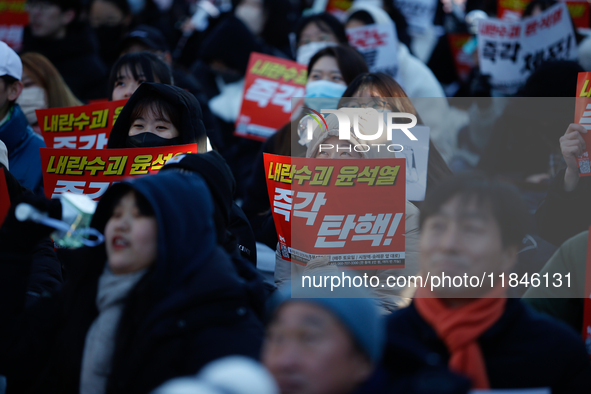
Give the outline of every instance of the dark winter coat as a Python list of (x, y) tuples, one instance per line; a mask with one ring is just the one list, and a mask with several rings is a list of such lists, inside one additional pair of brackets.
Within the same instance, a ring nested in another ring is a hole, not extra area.
[(591, 210), (589, 204), (591, 200), (591, 177), (581, 177), (575, 190), (568, 192), (564, 192), (564, 180), (565, 170), (561, 170), (553, 179), (544, 202), (540, 206), (536, 212), (535, 216), (540, 236), (559, 247), (564, 241), (577, 234), (588, 229), (591, 224)]
[[(147, 393), (171, 377), (195, 373), (208, 362), (233, 353), (257, 358), (264, 330), (260, 320), (263, 309), (262, 284), (247, 281), (237, 273), (230, 258), (216, 243), (212, 214), (213, 210), (212, 200), (203, 180), (194, 175), (170, 171), (114, 185), (102, 198), (91, 224), (102, 232), (116, 199), (131, 188), (145, 196), (154, 210), (158, 226), (158, 255), (156, 261), (128, 296), (118, 327), (111, 374), (107, 383), (107, 393)], [(87, 332), (98, 313), (96, 306), (97, 283), (107, 258), (104, 245), (80, 250), (79, 264), (61, 293), (49, 299), (44, 299), (26, 313), (0, 326), (0, 373), (8, 377), (9, 393), (77, 393), (79, 389), (82, 356)], [(19, 282), (10, 279), (23, 264), (14, 254), (0, 257), (0, 295), (8, 291), (18, 294), (23, 289), (14, 288)], [(12, 300), (1, 298), (0, 312), (5, 317), (16, 312)]]
[[(562, 323), (543, 315), (536, 313), (517, 299), (508, 299), (504, 312), (500, 319), (480, 337), (478, 341), (483, 355), (491, 388), (498, 389), (550, 387), (553, 394), (591, 393), (591, 366), (580, 335)], [(446, 365), (449, 361), (449, 353), (443, 341), (437, 335), (431, 326), (422, 318), (413, 304), (392, 314), (388, 320), (387, 332), (388, 342), (384, 360), (398, 358), (399, 339), (406, 338), (408, 344), (419, 344), (430, 352), (432, 360), (442, 360)], [(386, 370), (394, 375), (404, 373), (394, 368), (389, 368), (386, 363)]]
[(91, 99), (101, 99), (107, 97), (107, 83), (108, 71), (98, 54), (98, 44), (89, 26), (78, 21), (68, 26), (65, 38), (57, 40), (39, 38), (32, 36), (30, 29), (25, 27), (22, 52), (37, 52), (47, 57), (60, 73), (64, 80), (75, 96), (84, 101)]
[(207, 136), (205, 127), (202, 120), (202, 113), (200, 105), (194, 95), (178, 87), (156, 83), (145, 82), (141, 84), (127, 102), (118, 117), (112, 129), (107, 146), (108, 149), (119, 148), (126, 148), (125, 144), (132, 121), (131, 116), (137, 102), (146, 95), (150, 94), (155, 95), (164, 100), (170, 103), (180, 112), (181, 124), (179, 131), (183, 144), (197, 143), (198, 153), (202, 153), (207, 151)]

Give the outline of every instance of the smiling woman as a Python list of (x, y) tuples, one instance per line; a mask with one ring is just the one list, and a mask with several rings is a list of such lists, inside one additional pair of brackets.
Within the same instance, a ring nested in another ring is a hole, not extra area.
[(197, 143), (198, 153), (203, 153), (207, 151), (207, 135), (202, 119), (201, 107), (195, 96), (183, 89), (169, 85), (157, 83), (144, 82), (138, 88), (122, 109), (111, 132), (107, 146), (108, 149), (119, 148), (133, 148), (167, 146)]
[(155, 55), (148, 52), (127, 53), (118, 59), (112, 67), (108, 85), (111, 98), (114, 101), (130, 98), (140, 85), (145, 82), (155, 82), (172, 85), (173, 80), (171, 71), (167, 64)]
[(181, 144), (180, 134), (179, 130), (181, 130), (180, 116), (177, 109), (169, 103), (159, 99), (154, 95), (149, 95), (140, 99), (135, 106), (130, 118), (131, 124), (128, 134), (128, 138), (126, 142), (127, 147), (139, 147), (160, 146)]

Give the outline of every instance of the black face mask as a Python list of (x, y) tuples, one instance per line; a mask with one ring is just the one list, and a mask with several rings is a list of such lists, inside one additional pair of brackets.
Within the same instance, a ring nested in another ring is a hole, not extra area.
[(162, 146), (166, 146), (181, 145), (182, 141), (180, 137), (174, 137), (169, 139), (161, 137), (153, 133), (148, 132), (144, 132), (133, 136), (127, 136), (125, 144), (126, 148), (158, 147)]

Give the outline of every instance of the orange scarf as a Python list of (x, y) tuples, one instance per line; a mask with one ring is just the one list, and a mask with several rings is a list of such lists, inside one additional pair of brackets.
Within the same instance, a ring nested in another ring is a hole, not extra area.
[(503, 297), (501, 298), (483, 298), (475, 299), (465, 305), (455, 308), (449, 308), (438, 298), (420, 298), (424, 297), (435, 297), (427, 288), (419, 288), (414, 299), (414, 303), (419, 313), (433, 328), (439, 337), (446, 345), (450, 353), (449, 367), (453, 371), (464, 375), (472, 380), (472, 387), (476, 389), (489, 389), (490, 387), (484, 359), (477, 339), (499, 319), (504, 312), (506, 301), (503, 288), (494, 288), (486, 297)]

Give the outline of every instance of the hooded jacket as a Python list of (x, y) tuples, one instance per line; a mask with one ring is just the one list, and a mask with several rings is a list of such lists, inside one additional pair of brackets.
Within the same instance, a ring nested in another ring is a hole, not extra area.
[(194, 95), (178, 87), (156, 83), (145, 82), (140, 85), (127, 102), (118, 117), (112, 129), (107, 146), (108, 149), (121, 148), (126, 148), (126, 140), (132, 122), (131, 115), (138, 101), (146, 95), (155, 95), (159, 98), (170, 103), (179, 111), (180, 115), (181, 125), (179, 131), (183, 144), (197, 143), (198, 153), (202, 153), (207, 151), (207, 136), (205, 127), (202, 120), (202, 113), (200, 105)]
[[(197, 175), (168, 171), (116, 184), (108, 190), (100, 201), (91, 226), (102, 232), (118, 197), (133, 189), (144, 196), (154, 210), (158, 228), (157, 258), (126, 299), (123, 313), (117, 328), (115, 348), (106, 393), (147, 393), (165, 381), (177, 376), (193, 374), (210, 361), (233, 353), (257, 358), (262, 340), (263, 328), (260, 318), (263, 308), (262, 284), (253, 286), (238, 274), (229, 256), (217, 245), (213, 221), (213, 202), (204, 181)], [(19, 317), (9, 317), (0, 329), (0, 374), (6, 375), (11, 387), (8, 392), (78, 393), (82, 359), (87, 331), (99, 313), (96, 306), (97, 283), (107, 259), (105, 248), (103, 244), (96, 247), (80, 250), (79, 264), (62, 292), (48, 299), (43, 299)], [(10, 276), (1, 274), (0, 286), (14, 287)], [(3, 258), (0, 262), (0, 270), (9, 269), (12, 262)], [(11, 301), (3, 299), (0, 310), (14, 310), (5, 305)]]
[(42, 138), (33, 131), (28, 122), (26, 117), (18, 104), (14, 104), (10, 110), (10, 118), (0, 128), (0, 140), (4, 142), (8, 151), (8, 158), (10, 171), (17, 179), (21, 185), (32, 190), (36, 194), (43, 195), (43, 183), (41, 166), (40, 149), (46, 147)]

